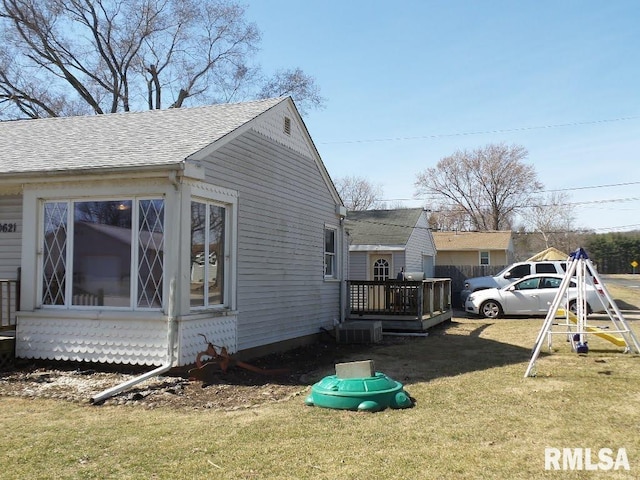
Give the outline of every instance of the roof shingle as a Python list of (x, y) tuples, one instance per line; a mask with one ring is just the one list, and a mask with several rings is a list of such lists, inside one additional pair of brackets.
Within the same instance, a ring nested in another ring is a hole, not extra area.
[(444, 232), (433, 232), (434, 240), (438, 251), (486, 250), (500, 250), (505, 251), (510, 248), (512, 237), (512, 231), (496, 231), (474, 232)]
[(412, 209), (380, 210), (349, 211), (347, 215), (347, 228), (350, 234), (352, 245), (402, 245), (406, 244), (423, 211), (420, 207)]
[(284, 100), (283, 97), (249, 102), (185, 108), (109, 114), (90, 116), (60, 117), (43, 119), (0, 122), (0, 174), (42, 172), (96, 168), (108, 168), (146, 166), (157, 166), (180, 163), (189, 156), (220, 139)]

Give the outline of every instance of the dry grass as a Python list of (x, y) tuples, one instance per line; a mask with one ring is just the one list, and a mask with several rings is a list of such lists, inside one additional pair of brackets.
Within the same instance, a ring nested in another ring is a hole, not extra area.
[[(621, 353), (621, 349), (591, 336), (589, 355), (575, 355), (563, 341), (554, 340), (554, 351), (539, 358), (536, 378), (522, 378), (542, 319), (493, 321), (457, 319), (426, 338), (406, 338), (387, 343), (355, 356), (353, 360), (374, 359), (377, 369), (404, 383), (407, 390), (417, 401), (415, 408), (371, 413), (346, 412), (304, 406), (304, 395), (282, 403), (231, 412), (207, 410), (183, 411), (115, 406), (81, 406), (61, 401), (0, 398), (3, 413), (0, 422), (3, 437), (0, 458), (3, 478), (168, 479), (383, 479), (390, 478), (529, 479), (534, 478), (605, 479), (640, 478), (640, 356)], [(602, 472), (544, 472), (544, 451), (546, 447), (626, 448), (631, 471)], [(638, 293), (628, 299), (636, 306)], [(638, 336), (640, 325), (631, 322)]]

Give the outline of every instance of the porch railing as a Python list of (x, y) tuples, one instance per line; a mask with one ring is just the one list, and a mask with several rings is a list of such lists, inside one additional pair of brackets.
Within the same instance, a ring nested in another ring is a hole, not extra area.
[(16, 308), (19, 304), (20, 292), (20, 273), (18, 270), (18, 279), (0, 279), (0, 331), (5, 330), (11, 330), (15, 329), (16, 321)]
[(400, 316), (422, 319), (447, 311), (451, 309), (451, 280), (447, 278), (438, 278), (419, 281), (401, 281), (397, 280), (375, 281), (360, 281), (352, 280), (348, 281), (349, 301), (350, 316)]

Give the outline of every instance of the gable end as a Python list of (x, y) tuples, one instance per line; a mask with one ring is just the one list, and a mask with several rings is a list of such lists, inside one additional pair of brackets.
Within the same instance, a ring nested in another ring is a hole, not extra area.
[(308, 158), (314, 158), (314, 154), (303, 128), (298, 122), (292, 121), (296, 116), (289, 102), (282, 102), (271, 109), (268, 113), (257, 118), (252, 125), (252, 129), (274, 141), (289, 148), (294, 151)]

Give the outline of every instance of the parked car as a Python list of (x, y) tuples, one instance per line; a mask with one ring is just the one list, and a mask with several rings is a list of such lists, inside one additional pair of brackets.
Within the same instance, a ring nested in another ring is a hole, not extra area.
[(521, 262), (515, 263), (506, 267), (494, 276), (487, 276), (470, 278), (465, 280), (463, 289), (460, 294), (461, 303), (464, 307), (467, 298), (471, 293), (479, 290), (493, 288), (500, 288), (508, 285), (512, 283), (516, 280), (532, 274), (562, 274), (566, 271), (567, 265), (567, 261), (543, 261), (541, 262)]
[[(565, 275), (551, 274), (533, 274), (520, 279), (505, 287), (479, 290), (472, 293), (467, 297), (465, 304), (465, 311), (470, 314), (478, 315), (488, 318), (497, 318), (507, 315), (546, 315), (554, 299)], [(600, 297), (604, 292), (588, 282), (585, 286), (588, 313), (604, 311), (603, 301)], [(575, 279), (572, 279), (566, 294), (568, 305), (571, 311), (576, 311), (576, 300), (578, 296), (578, 289)]]

